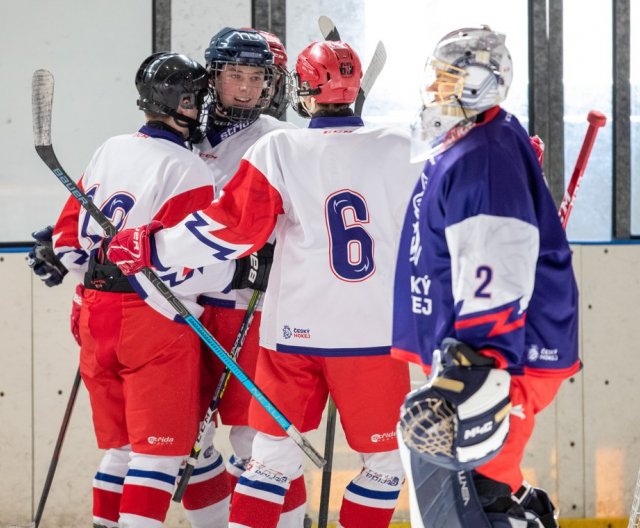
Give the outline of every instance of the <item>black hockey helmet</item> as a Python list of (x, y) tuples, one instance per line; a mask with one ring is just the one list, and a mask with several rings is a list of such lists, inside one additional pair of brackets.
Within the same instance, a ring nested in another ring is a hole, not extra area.
[[(253, 121), (268, 107), (272, 93), (271, 86), (274, 76), (274, 56), (266, 39), (255, 30), (251, 29), (238, 29), (225, 27), (212, 37), (209, 45), (205, 51), (205, 61), (211, 76), (212, 95), (217, 113), (232, 122)], [(221, 87), (216, 84), (219, 75), (228, 68), (236, 66), (255, 66), (264, 68), (264, 78), (261, 82), (261, 92), (256, 102), (249, 107), (238, 105), (223, 104), (222, 99)]]
[[(141, 110), (154, 114), (170, 116), (189, 128), (190, 134), (189, 140), (198, 142), (198, 131), (201, 125), (199, 120), (208, 91), (208, 73), (204, 67), (192, 59), (184, 55), (171, 52), (159, 52), (151, 55), (140, 65), (135, 78), (135, 84), (140, 97), (137, 101), (137, 105)], [(177, 112), (179, 107), (186, 108), (198, 107), (198, 119), (194, 120)]]

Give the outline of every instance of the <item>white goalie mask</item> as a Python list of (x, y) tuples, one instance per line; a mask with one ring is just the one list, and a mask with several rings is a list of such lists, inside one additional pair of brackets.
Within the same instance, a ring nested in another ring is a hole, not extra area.
[(428, 159), (444, 151), (471, 130), (478, 114), (500, 103), (505, 99), (512, 80), (512, 61), (508, 50), (505, 45), (505, 35), (491, 30), (487, 25), (477, 28), (464, 28), (451, 32), (440, 40), (425, 67), (425, 73), (420, 89), (423, 107), (412, 127), (412, 161)]

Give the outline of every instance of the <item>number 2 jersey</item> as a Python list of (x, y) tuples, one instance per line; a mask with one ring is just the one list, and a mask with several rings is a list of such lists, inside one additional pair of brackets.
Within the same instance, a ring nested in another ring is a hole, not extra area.
[(426, 163), (409, 204), (402, 233), (396, 274), (394, 302), (393, 356), (422, 364), (428, 371), (433, 353), (445, 337), (451, 337), (496, 358), (500, 365), (513, 373), (565, 378), (579, 370), (578, 347), (578, 293), (571, 263), (571, 253), (554, 204), (528, 136), (515, 117), (497, 107), (485, 113), (486, 119), (446, 151)]
[[(117, 229), (141, 226), (156, 219), (166, 226), (173, 226), (192, 212), (207, 206), (213, 199), (214, 191), (212, 175), (204, 162), (186, 148), (182, 140), (166, 129), (145, 125), (137, 133), (112, 137), (97, 150), (87, 167), (78, 185), (97, 207)], [(83, 274), (92, 255), (100, 251), (104, 232), (72, 195), (67, 202), (56, 224), (53, 235), (55, 252), (67, 269)], [(230, 262), (203, 269), (191, 269), (180, 267), (173, 269), (158, 269), (157, 273), (194, 315), (199, 316), (202, 310), (195, 300), (201, 292), (215, 289), (222, 290), (229, 286), (236, 263)], [(178, 319), (176, 312), (140, 272), (128, 278), (131, 285), (154, 309), (171, 319)]]
[(403, 132), (363, 127), (360, 117), (323, 117), (312, 119), (308, 129), (274, 131), (261, 139), (245, 154), (238, 171), (223, 190), (220, 198), (205, 210), (195, 213), (173, 228), (156, 232), (152, 258), (156, 266), (202, 266), (218, 259), (229, 259), (244, 255), (262, 246), (275, 228), (275, 254), (263, 309), (260, 331), (261, 346), (282, 352), (335, 356), (389, 354), (391, 339), (391, 309), (392, 287), (400, 228), (408, 199), (420, 171), (419, 165), (409, 164), (409, 138)]

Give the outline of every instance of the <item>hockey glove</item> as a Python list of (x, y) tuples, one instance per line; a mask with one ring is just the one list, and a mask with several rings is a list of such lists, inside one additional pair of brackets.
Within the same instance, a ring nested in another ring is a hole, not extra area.
[(273, 258), (274, 248), (274, 244), (266, 243), (265, 246), (258, 251), (240, 259), (236, 260), (236, 269), (232, 281), (232, 289), (240, 289), (249, 288), (265, 292)]
[(125, 229), (116, 234), (109, 244), (107, 251), (107, 258), (112, 262), (118, 266), (125, 275), (132, 275), (138, 272), (145, 267), (151, 267), (151, 256), (150, 239), (154, 233), (164, 228), (160, 221), (153, 221), (149, 224), (130, 229)]
[(78, 345), (81, 345), (81, 341), (79, 329), (79, 324), (84, 288), (83, 284), (78, 284), (76, 287), (74, 296), (72, 302), (72, 307), (70, 319), (70, 326), (71, 332), (74, 338)]
[(69, 272), (53, 252), (52, 239), (53, 226), (48, 226), (32, 233), (32, 237), (37, 241), (27, 255), (27, 264), (40, 279), (49, 287), (56, 286), (62, 283), (64, 276)]
[(433, 378), (423, 387), (408, 394), (402, 407), (399, 427), (405, 445), (433, 464), (455, 471), (472, 469), (488, 461), (496, 455), (504, 444), (509, 428), (509, 414), (511, 407), (509, 395), (510, 377), (508, 371), (492, 368), (495, 360), (480, 355), (462, 343), (446, 339), (443, 343), (444, 369)]
[(543, 166), (545, 149), (545, 144), (539, 136), (535, 135), (530, 137), (530, 142), (536, 154), (539, 163), (541, 167)]

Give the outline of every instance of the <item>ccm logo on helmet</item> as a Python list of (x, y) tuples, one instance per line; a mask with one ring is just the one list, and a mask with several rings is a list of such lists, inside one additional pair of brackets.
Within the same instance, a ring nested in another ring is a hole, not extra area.
[(489, 421), (482, 425), (473, 427), (473, 428), (464, 431), (464, 441), (471, 438), (475, 438), (477, 435), (484, 434), (491, 432), (493, 425), (493, 421)]

